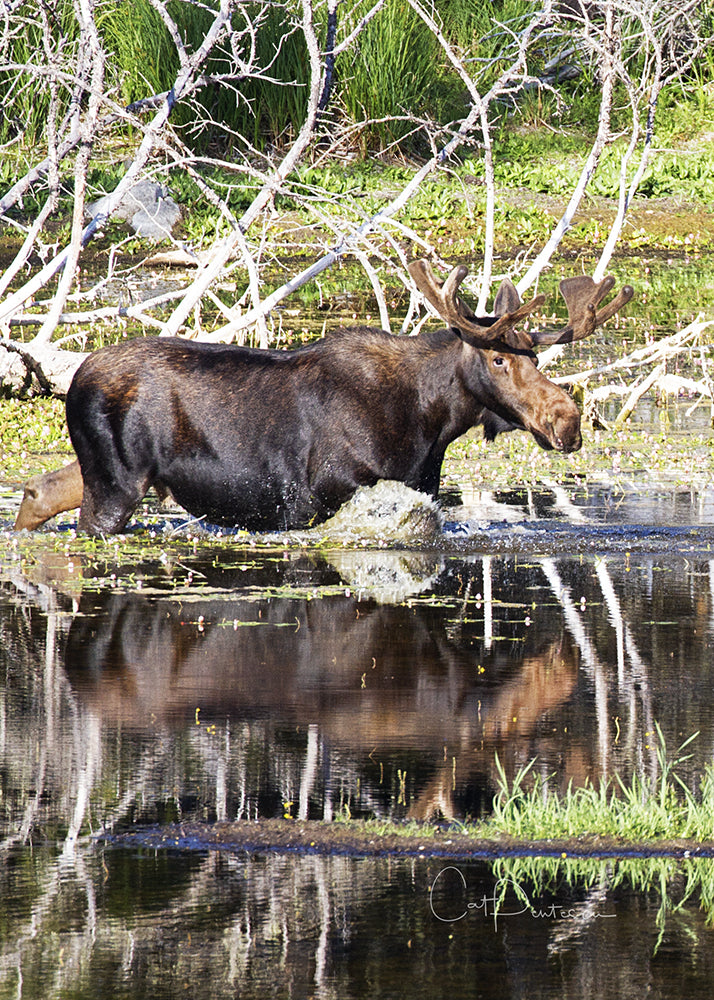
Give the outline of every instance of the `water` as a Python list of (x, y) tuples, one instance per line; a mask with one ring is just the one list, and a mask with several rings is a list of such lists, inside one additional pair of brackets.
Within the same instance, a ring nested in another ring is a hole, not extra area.
[[(621, 479), (463, 498), (438, 542), (421, 551), (251, 547), (239, 538), (201, 538), (170, 526), (96, 547), (78, 546), (70, 531), (7, 539), (0, 557), (0, 845), (0, 996), (222, 997), (567, 996), (710, 996), (712, 865), (710, 858), (568, 859), (430, 857), (427, 849), (377, 858), (343, 848), (326, 856), (306, 843), (262, 852), (217, 848), (194, 834), (213, 822), (335, 820), (342, 816), (455, 820), (487, 814), (498, 780), (495, 753), (510, 778), (535, 757), (537, 771), (557, 788), (658, 773), (656, 722), (671, 751), (698, 731), (678, 774), (694, 788), (713, 754), (714, 498), (710, 488)], [(183, 830), (193, 837), (177, 850), (170, 833)]]
[[(3, 877), (6, 905), (2, 949), (2, 995), (173, 998), (179, 996), (206, 997), (428, 997), (710, 996), (712, 973), (711, 932), (694, 905), (669, 915), (663, 935), (656, 927), (658, 903), (653, 894), (612, 889), (606, 872), (591, 889), (561, 887), (536, 899), (538, 910), (528, 910), (509, 884), (498, 921), (490, 914), (490, 900), (503, 890), (486, 864), (470, 862), (446, 870), (441, 862), (235, 855), (215, 852), (186, 854), (164, 852), (134, 855), (121, 851), (93, 852), (84, 864), (46, 864), (36, 855)], [(475, 904), (461, 922), (445, 923), (433, 915)], [(27, 897), (30, 882), (32, 905), (16, 909), (13, 893)]]

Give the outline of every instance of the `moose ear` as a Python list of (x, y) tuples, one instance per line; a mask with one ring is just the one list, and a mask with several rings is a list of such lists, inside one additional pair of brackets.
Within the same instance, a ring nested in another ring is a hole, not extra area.
[(514, 312), (520, 307), (521, 301), (518, 293), (510, 278), (506, 277), (502, 282), (496, 295), (494, 302), (494, 315), (497, 317)]

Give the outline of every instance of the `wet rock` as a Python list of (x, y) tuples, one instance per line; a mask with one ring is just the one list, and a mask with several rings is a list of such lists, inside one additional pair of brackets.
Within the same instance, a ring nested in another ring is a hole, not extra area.
[[(168, 237), (173, 227), (180, 219), (181, 211), (166, 189), (152, 181), (144, 180), (139, 182), (127, 191), (112, 215), (113, 219), (129, 223), (138, 235), (148, 239), (158, 241)], [(109, 194), (87, 205), (87, 214), (90, 219), (107, 210)]]
[(361, 487), (348, 502), (344, 504), (336, 514), (317, 528), (316, 532), (327, 542), (343, 545), (358, 545), (373, 544), (392, 547), (414, 545), (421, 547), (437, 539), (442, 534), (443, 516), (437, 504), (429, 495), (414, 490), (400, 482), (385, 480), (380, 480), (374, 487)]

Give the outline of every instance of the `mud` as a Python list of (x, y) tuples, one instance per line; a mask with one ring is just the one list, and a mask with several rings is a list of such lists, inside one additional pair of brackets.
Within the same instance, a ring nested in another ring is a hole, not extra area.
[(463, 833), (458, 827), (425, 825), (420, 832), (401, 833), (394, 829), (384, 833), (368, 823), (322, 823), (318, 821), (260, 820), (216, 823), (185, 823), (136, 829), (123, 833), (97, 835), (94, 842), (123, 847), (175, 850), (222, 850), (255, 854), (286, 854), (365, 857), (425, 857), (463, 859), (517, 857), (596, 858), (705, 858), (714, 857), (714, 842), (684, 841), (628, 841), (596, 836), (579, 837), (570, 839), (537, 841), (511, 838), (481, 838)]

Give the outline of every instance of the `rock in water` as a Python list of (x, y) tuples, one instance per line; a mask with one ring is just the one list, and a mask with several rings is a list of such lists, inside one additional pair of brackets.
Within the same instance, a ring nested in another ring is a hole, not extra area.
[(417, 491), (397, 481), (380, 480), (374, 487), (360, 487), (352, 498), (331, 518), (315, 529), (315, 533), (321, 535), (325, 541), (345, 545), (360, 544), (376, 544), (382, 546), (426, 545), (433, 541), (441, 534), (443, 522), (442, 514), (437, 504), (431, 496)]

